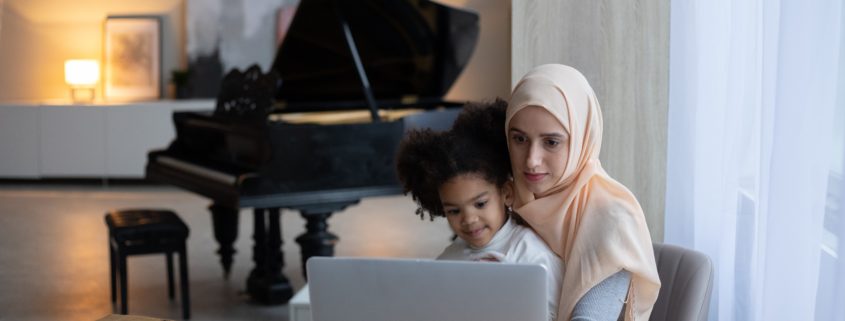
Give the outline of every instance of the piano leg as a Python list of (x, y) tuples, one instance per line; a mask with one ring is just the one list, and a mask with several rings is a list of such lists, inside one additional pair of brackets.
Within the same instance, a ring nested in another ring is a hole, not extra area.
[(220, 260), (224, 270), (224, 277), (228, 278), (231, 268), (235, 251), (233, 244), (237, 237), (239, 216), (239, 209), (233, 208), (215, 203), (209, 206), (212, 216), (212, 222), (214, 230), (214, 235), (220, 247), (217, 252), (220, 256)]
[(334, 256), (334, 247), (340, 238), (328, 231), (327, 219), (333, 214), (330, 212), (313, 212), (302, 210), (301, 215), (307, 220), (306, 225), (306, 232), (296, 238), (296, 242), (301, 246), (301, 262), (303, 275), (307, 278), (306, 261), (313, 256)]
[(280, 213), (278, 208), (270, 209), (254, 209), (254, 237), (253, 258), (255, 265), (247, 280), (247, 291), (254, 300), (267, 304), (277, 304), (286, 302), (293, 296), (293, 290), (288, 280), (282, 273), (284, 262), (282, 248)]

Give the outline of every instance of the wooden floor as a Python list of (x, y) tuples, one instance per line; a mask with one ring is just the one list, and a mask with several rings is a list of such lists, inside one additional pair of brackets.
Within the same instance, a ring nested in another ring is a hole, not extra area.
[[(192, 231), (188, 241), (192, 320), (288, 320), (287, 305), (267, 306), (251, 302), (244, 292), (246, 278), (251, 268), (252, 211), (247, 209), (241, 212), (235, 260), (230, 278), (225, 280), (216, 252), (217, 246), (212, 233), (208, 200), (174, 188), (158, 186), (48, 185), (0, 184), (0, 320), (95, 320), (113, 312), (109, 292), (107, 233), (102, 215), (110, 208), (160, 207), (173, 209), (186, 221)], [(409, 197), (396, 196), (365, 199), (361, 203), (333, 216), (329, 221), (331, 231), (341, 237), (335, 253), (340, 256), (356, 256), (432, 258), (446, 246), (451, 235), (445, 220), (430, 222), (414, 215), (415, 206)], [(168, 300), (164, 257), (159, 255), (129, 257), (129, 314), (174, 319), (181, 318), (180, 302)], [(297, 290), (305, 283), (301, 275), (299, 249), (293, 239), (304, 231), (304, 221), (297, 212), (283, 211), (282, 219), (285, 265), (284, 273)]]

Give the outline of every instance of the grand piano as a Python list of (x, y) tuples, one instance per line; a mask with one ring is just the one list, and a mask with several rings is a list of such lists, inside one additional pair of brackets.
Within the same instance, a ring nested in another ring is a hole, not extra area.
[(301, 248), (302, 265), (311, 256), (332, 256), (338, 237), (327, 230), (329, 216), (367, 197), (401, 194), (395, 171), (394, 160), (399, 141), (409, 128), (447, 129), (462, 105), (444, 100), (444, 96), (468, 62), (476, 43), (479, 31), (477, 14), (426, 0), (302, 0), (270, 70), (264, 74), (256, 65), (245, 71), (233, 70), (224, 77), (214, 112), (178, 112), (173, 115), (177, 136), (167, 149), (149, 152), (145, 175), (148, 179), (174, 185), (211, 199), (210, 211), (224, 275), (228, 276), (232, 263), (240, 208), (252, 208), (254, 217), (253, 269), (247, 280), (247, 291), (254, 300), (266, 303), (284, 303), (292, 296), (292, 289), (282, 270), (284, 265), (279, 209), (297, 210), (306, 220), (306, 232), (295, 239)]

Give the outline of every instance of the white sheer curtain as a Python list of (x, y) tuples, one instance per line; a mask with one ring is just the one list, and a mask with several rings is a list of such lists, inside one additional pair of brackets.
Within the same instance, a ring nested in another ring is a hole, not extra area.
[(845, 237), (845, 216), (837, 202), (845, 202), (845, 188), (841, 188), (842, 147), (845, 143), (839, 134), (845, 122), (841, 109), (842, 74), (841, 57), (843, 4), (838, 0), (700, 0), (672, 0), (671, 5), (670, 40), (670, 84), (665, 241), (706, 252), (717, 268), (709, 320), (843, 320), (845, 295), (845, 264), (838, 258), (837, 251), (845, 258), (845, 246), (837, 246)]

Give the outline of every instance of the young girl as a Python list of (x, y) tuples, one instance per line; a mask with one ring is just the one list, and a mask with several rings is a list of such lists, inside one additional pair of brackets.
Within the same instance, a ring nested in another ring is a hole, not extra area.
[(551, 64), (537, 67), (524, 76), (514, 89), (507, 112), (505, 125), (514, 180), (515, 211), (538, 233), (564, 262), (562, 292), (568, 294), (560, 298), (558, 320), (616, 320), (622, 310), (625, 320), (648, 320), (660, 286), (652, 245), (642, 209), (632, 193), (604, 171), (599, 160), (602, 136), (602, 117), (597, 98), (585, 77), (575, 69), (567, 66)]
[(406, 193), (410, 192), (419, 205), (417, 212), (423, 219), (427, 211), (431, 220), (439, 216), (445, 216), (450, 227), (457, 237), (437, 258), (445, 260), (470, 260), (538, 264), (544, 266), (548, 273), (549, 320), (555, 320), (559, 298), (562, 274), (561, 261), (533, 231), (517, 222), (518, 218), (506, 210), (506, 204), (512, 203), (512, 189), (509, 181), (510, 164), (508, 158), (505, 137), (498, 129), (498, 135), (487, 135), (495, 128), (504, 127), (506, 102), (498, 100), (494, 104), (465, 106), (450, 132), (438, 133), (428, 130), (410, 132), (407, 138), (401, 144), (397, 160), (398, 173)]

